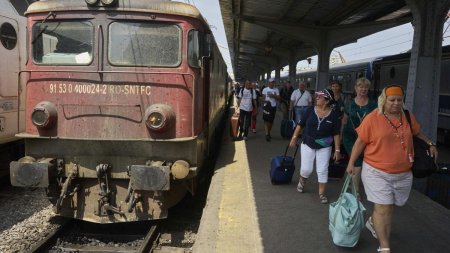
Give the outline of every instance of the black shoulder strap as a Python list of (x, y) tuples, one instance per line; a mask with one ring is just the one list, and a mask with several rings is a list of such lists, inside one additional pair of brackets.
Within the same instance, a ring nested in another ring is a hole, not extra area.
[(412, 133), (412, 126), (410, 114), (408, 110), (404, 110), (405, 116), (410, 126), (411, 131)]
[(301, 95), (300, 96), (296, 101), (293, 106), (295, 107), (298, 102), (304, 94), (306, 91), (306, 90), (302, 93), (300, 90), (299, 91)]

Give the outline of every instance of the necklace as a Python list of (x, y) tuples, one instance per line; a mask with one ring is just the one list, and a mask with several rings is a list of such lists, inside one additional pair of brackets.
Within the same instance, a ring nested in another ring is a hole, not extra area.
[[(319, 132), (320, 126), (322, 122), (331, 112), (331, 110), (320, 113), (319, 112), (317, 108), (315, 106), (314, 110), (318, 121), (317, 131), (318, 130)], [(319, 114), (324, 114), (324, 116), (322, 117), (319, 116)]]
[(400, 132), (399, 130), (403, 124), (402, 123), (402, 117), (400, 117), (400, 124), (397, 126), (395, 126), (391, 120), (390, 120), (386, 114), (387, 113), (383, 113), (384, 116), (391, 127), (395, 136), (400, 140), (400, 143), (402, 147), (402, 149), (406, 151), (406, 146), (404, 140), (404, 135), (403, 131)]
[[(354, 101), (357, 106), (359, 106), (360, 109), (368, 104), (368, 100), (369, 102), (368, 98), (356, 97), (355, 97)], [(359, 102), (359, 103), (357, 102), (358, 100)]]
[(361, 116), (358, 111), (356, 113), (358, 118), (359, 118), (360, 125), (362, 121), (365, 117), (367, 112), (365, 111), (363, 115)]

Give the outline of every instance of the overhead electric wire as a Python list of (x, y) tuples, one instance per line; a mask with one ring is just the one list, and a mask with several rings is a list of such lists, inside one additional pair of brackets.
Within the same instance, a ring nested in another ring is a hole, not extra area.
[[(409, 32), (407, 33), (406, 33), (394, 36), (378, 41), (374, 42), (375, 43), (370, 43), (359, 46), (358, 49), (365, 47), (369, 47), (368, 46), (380, 44), (382, 42), (386, 41), (390, 41), (394, 39), (395, 38), (402, 37), (411, 33)], [(353, 51), (356, 49), (354, 48), (348, 48), (350, 49), (338, 50), (341, 52)]]

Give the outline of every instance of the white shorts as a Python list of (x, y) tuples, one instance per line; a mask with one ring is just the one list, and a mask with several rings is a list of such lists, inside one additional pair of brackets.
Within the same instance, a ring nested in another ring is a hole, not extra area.
[(394, 204), (398, 206), (403, 206), (409, 197), (412, 185), (413, 176), (411, 171), (397, 174), (389, 174), (373, 167), (363, 161), (362, 168), (362, 172), (361, 177), (368, 200), (374, 203), (387, 205), (390, 204)]

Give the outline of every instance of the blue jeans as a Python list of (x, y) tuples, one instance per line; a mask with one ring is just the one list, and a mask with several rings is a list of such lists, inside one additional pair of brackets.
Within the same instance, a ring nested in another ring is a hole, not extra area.
[(309, 107), (310, 106), (295, 106), (294, 109), (295, 114), (295, 118), (294, 120), (297, 124), (299, 120), (303, 119), (304, 116), (306, 112)]

